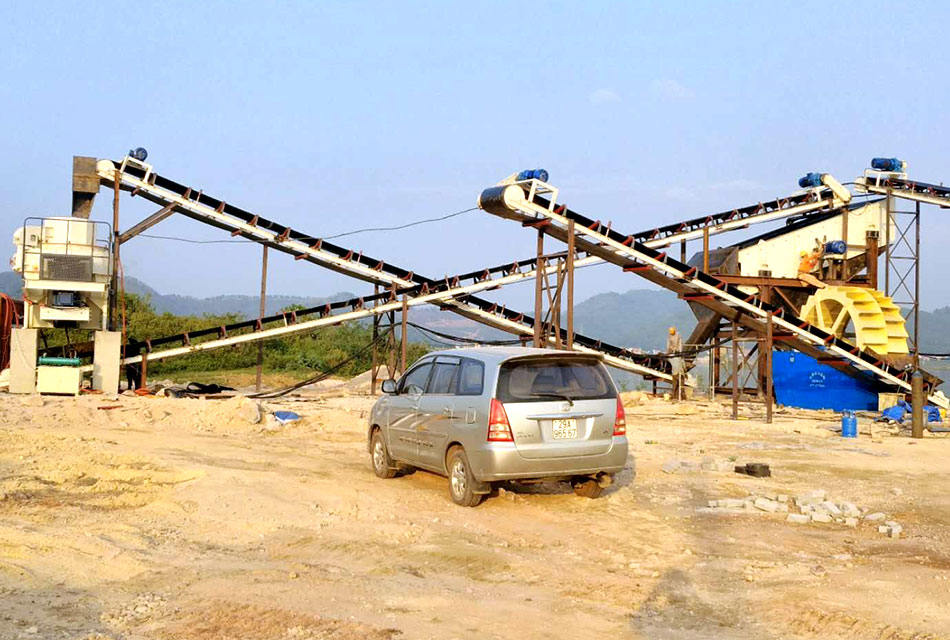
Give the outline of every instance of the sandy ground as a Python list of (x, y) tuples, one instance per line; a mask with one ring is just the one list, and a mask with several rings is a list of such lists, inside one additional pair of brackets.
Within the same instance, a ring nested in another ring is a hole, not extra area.
[[(305, 419), (275, 430), (249, 421), (254, 409), (245, 401), (86, 396), (76, 399), (0, 396), (0, 638), (168, 639), (457, 638), (869, 638), (892, 640), (950, 638), (950, 506), (945, 477), (950, 441), (885, 436), (843, 440), (823, 428), (835, 423), (833, 414), (778, 413), (774, 425), (763, 425), (756, 406), (743, 407), (743, 420), (730, 422), (724, 405), (699, 402), (675, 406), (658, 399), (628, 398), (629, 437), (635, 462), (599, 500), (578, 499), (565, 484), (503, 491), (471, 510), (451, 504), (444, 479), (421, 471), (385, 482), (373, 476), (365, 446), (365, 417), (373, 398), (335, 393), (305, 401), (270, 402), (267, 408), (297, 410)], [(873, 523), (789, 525), (784, 514), (706, 509), (709, 500), (766, 493), (797, 494), (817, 488), (900, 522), (905, 530), (898, 540), (881, 535)], [(753, 478), (726, 471), (661, 471), (671, 459), (699, 463), (704, 459), (771, 464), (772, 478)]]

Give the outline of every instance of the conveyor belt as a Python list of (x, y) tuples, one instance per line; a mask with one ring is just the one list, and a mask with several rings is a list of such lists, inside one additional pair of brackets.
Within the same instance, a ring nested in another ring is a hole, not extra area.
[[(493, 320), (495, 326), (508, 326), (510, 331), (530, 336), (533, 329), (533, 319), (493, 303), (474, 298), (471, 294), (536, 277), (535, 272), (517, 264), (498, 268), (397, 289), (394, 285), (384, 293), (345, 300), (300, 310), (272, 315), (261, 319), (248, 320), (149, 340), (128, 342), (127, 351), (136, 354), (123, 360), (124, 364), (140, 362), (140, 351), (145, 353), (149, 361), (215, 348), (312, 330), (317, 327), (368, 317), (400, 309), (402, 305), (401, 298), (405, 294), (407, 307), (429, 304), (443, 305), (463, 301), (471, 305), (473, 310)], [(637, 353), (602, 341), (575, 336), (574, 350), (602, 354), (608, 364), (642, 375), (667, 379), (669, 374), (660, 368), (667, 364), (663, 357)], [(284, 326), (267, 327), (277, 322)], [(213, 335), (214, 340), (200, 341)]]
[[(894, 368), (875, 355), (807, 323), (789, 313), (783, 308), (768, 304), (757, 297), (671, 257), (638, 241), (636, 235), (627, 235), (551, 201), (540, 199), (536, 194), (546, 191), (557, 193), (554, 188), (535, 180), (528, 183), (496, 186), (482, 191), (478, 205), (489, 213), (521, 222), (524, 226), (535, 226), (552, 236), (565, 241), (573, 228), (575, 247), (641, 276), (758, 333), (765, 333), (768, 321), (773, 324), (775, 339), (855, 377), (868, 377), (883, 384), (910, 391), (910, 372)], [(931, 396), (930, 401), (945, 408), (948, 402), (942, 397)]]
[(855, 183), (858, 190), (885, 195), (892, 195), (900, 198), (938, 206), (945, 208), (950, 208), (950, 187), (909, 180), (898, 176), (886, 174), (871, 174), (857, 179)]
[[(206, 350), (311, 331), (319, 327), (333, 325), (401, 310), (403, 306), (413, 307), (425, 304), (443, 304), (476, 291), (504, 285), (531, 276), (519, 271), (505, 276), (464, 284), (449, 279), (431, 285), (427, 283), (397, 290), (393, 289), (379, 294), (330, 303), (306, 309), (272, 315), (262, 319), (245, 321), (183, 333), (152, 340), (130, 342), (127, 349), (136, 353), (123, 359), (121, 364), (134, 364), (146, 357), (149, 362)], [(597, 349), (575, 343), (575, 350), (603, 355), (607, 363), (633, 372), (660, 377), (666, 374), (639, 364), (633, 360), (639, 355), (605, 343), (597, 343)], [(93, 365), (86, 365), (82, 370), (91, 371)], [(275, 323), (279, 326), (267, 326)]]
[[(98, 166), (99, 179), (108, 186), (113, 184), (118, 166), (121, 188), (200, 221), (266, 245), (327, 268), (373, 283), (404, 288), (437, 281), (303, 233), (256, 215), (156, 174), (149, 165), (127, 157), (118, 165), (101, 160)], [(644, 241), (653, 246), (698, 237), (707, 229), (710, 234), (717, 234), (753, 223), (830, 209), (836, 202), (829, 190), (814, 190), (786, 198), (782, 198), (647, 231), (642, 234)], [(530, 335), (533, 331), (533, 318), (468, 295), (464, 300), (442, 300), (441, 306), (474, 320), (515, 334)], [(576, 334), (573, 342), (580, 347), (605, 353), (609, 359), (632, 362), (632, 367), (622, 366), (624, 362), (610, 363), (651, 377), (668, 378), (668, 364), (661, 358), (638, 353)], [(452, 282), (477, 281), (529, 268), (517, 281), (534, 277), (535, 258), (451, 277)], [(590, 255), (575, 262), (578, 267), (600, 262), (600, 258)], [(183, 340), (182, 336), (155, 339), (151, 344), (156, 345)]]
[[(173, 206), (176, 211), (201, 222), (217, 227), (323, 267), (372, 283), (404, 290), (424, 285), (433, 288), (446, 283), (455, 289), (468, 280), (478, 284), (472, 291), (479, 291), (534, 277), (536, 260), (531, 259), (440, 279), (433, 279), (303, 233), (253, 214), (158, 175), (149, 166), (127, 157), (118, 165), (101, 160), (96, 168), (103, 185), (113, 185), (117, 165), (121, 188), (165, 207)], [(429, 300), (441, 307), (483, 324), (517, 335), (533, 335), (533, 317), (469, 294), (462, 297), (442, 296)], [(608, 364), (650, 378), (670, 380), (668, 363), (663, 357), (640, 353), (575, 333), (574, 340), (575, 350), (603, 353)], [(183, 334), (150, 341), (153, 346), (186, 340)], [(547, 270), (552, 273), (556, 266), (552, 265)], [(247, 323), (235, 323), (247, 328)]]

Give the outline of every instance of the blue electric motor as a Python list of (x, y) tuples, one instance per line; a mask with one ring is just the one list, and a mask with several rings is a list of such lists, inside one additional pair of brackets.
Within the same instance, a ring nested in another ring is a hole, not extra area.
[(802, 188), (820, 187), (822, 185), (821, 178), (822, 174), (815, 172), (809, 172), (799, 180), (798, 184)]
[(903, 169), (903, 162), (897, 158), (888, 158), (878, 157), (871, 160), (871, 168), (879, 171), (894, 172), (901, 172)]
[(846, 253), (847, 249), (846, 243), (842, 240), (835, 240), (826, 242), (825, 247), (825, 254), (835, 254), (842, 255)]
[(147, 159), (148, 153), (146, 149), (142, 147), (137, 147), (137, 148), (130, 150), (128, 156), (134, 159), (143, 162)]
[(517, 181), (522, 181), (536, 179), (544, 182), (548, 182), (549, 175), (547, 171), (543, 169), (534, 169), (530, 170), (524, 170), (519, 173), (517, 177)]

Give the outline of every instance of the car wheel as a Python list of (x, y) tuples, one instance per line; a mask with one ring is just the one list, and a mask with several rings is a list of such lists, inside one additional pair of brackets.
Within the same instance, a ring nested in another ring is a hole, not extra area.
[(590, 478), (572, 480), (572, 487), (574, 492), (577, 496), (589, 498), (597, 498), (601, 493), (603, 489), (597, 481), (597, 480)]
[(481, 501), (484, 495), (474, 492), (476, 481), (472, 473), (466, 454), (460, 446), (451, 448), (447, 456), (447, 465), (450, 497), (457, 505), (471, 507), (477, 506)]
[(379, 478), (388, 479), (393, 478), (396, 474), (397, 470), (390, 456), (380, 429), (376, 428), (373, 432), (371, 443), (371, 458), (374, 471)]

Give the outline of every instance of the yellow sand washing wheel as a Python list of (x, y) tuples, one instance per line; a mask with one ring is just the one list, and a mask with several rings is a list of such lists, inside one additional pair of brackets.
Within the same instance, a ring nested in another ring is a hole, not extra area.
[(829, 286), (818, 290), (806, 300), (801, 310), (800, 317), (811, 324), (856, 343), (862, 349), (868, 348), (880, 355), (909, 353), (907, 342), (908, 334), (899, 308), (890, 298), (879, 291), (867, 288), (843, 286)]

